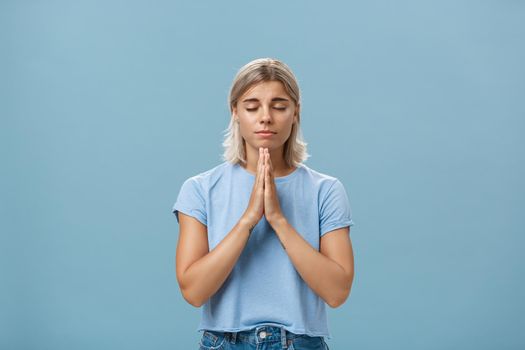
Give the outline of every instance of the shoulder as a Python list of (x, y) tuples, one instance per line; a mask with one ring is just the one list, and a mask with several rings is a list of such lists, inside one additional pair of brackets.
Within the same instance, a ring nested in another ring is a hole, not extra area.
[(204, 189), (208, 188), (219, 179), (226, 173), (230, 171), (233, 166), (231, 163), (225, 161), (217, 165), (212, 168), (198, 173), (191, 176), (184, 181), (184, 185), (190, 185)]
[(304, 164), (301, 164), (302, 171), (305, 176), (321, 191), (326, 191), (336, 183), (340, 180), (336, 177), (316, 170)]

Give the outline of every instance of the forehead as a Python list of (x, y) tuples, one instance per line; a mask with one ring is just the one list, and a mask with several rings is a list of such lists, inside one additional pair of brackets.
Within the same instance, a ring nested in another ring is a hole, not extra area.
[(241, 96), (241, 101), (246, 98), (260, 98), (258, 99), (277, 97), (275, 96), (286, 97), (291, 97), (287, 93), (282, 82), (278, 81), (263, 81), (252, 86)]

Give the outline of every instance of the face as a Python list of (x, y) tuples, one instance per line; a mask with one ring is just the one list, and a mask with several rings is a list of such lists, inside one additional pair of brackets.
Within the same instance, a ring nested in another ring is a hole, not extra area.
[[(251, 147), (256, 150), (260, 147), (266, 147), (272, 150), (282, 147), (290, 135), (293, 123), (298, 122), (299, 105), (295, 107), (295, 104), (286, 91), (283, 84), (279, 81), (267, 81), (256, 84), (246, 91), (239, 99), (236, 106), (233, 109), (233, 117), (239, 120), (241, 134), (246, 143), (246, 147)], [(264, 130), (270, 131), (270, 134), (259, 133)]]

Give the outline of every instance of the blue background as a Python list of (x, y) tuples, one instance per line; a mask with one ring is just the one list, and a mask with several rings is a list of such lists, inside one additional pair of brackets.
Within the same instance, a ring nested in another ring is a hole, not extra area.
[(525, 56), (525, 1), (368, 1), (364, 2), (272, 1), (184, 2), (158, 1), (4, 1), (0, 2), (0, 148), (1, 168), (0, 199), (0, 349), (197, 349), (200, 310), (186, 303), (178, 290), (174, 266), (178, 227), (171, 210), (183, 180), (220, 163), (221, 142), (229, 117), (227, 95), (234, 75), (243, 64), (261, 56), (281, 59), (294, 70), (302, 90), (302, 129), (312, 157), (305, 163), (314, 169), (340, 178), (348, 192), (356, 225), (351, 229), (356, 273), (352, 292), (344, 306), (328, 310), (331, 349), (524, 349), (525, 280), (523, 213), (525, 206), (524, 180)]

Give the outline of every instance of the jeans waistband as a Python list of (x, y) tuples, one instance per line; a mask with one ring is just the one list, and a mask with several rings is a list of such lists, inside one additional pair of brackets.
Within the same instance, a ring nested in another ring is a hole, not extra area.
[(236, 332), (225, 332), (226, 336), (226, 340), (234, 344), (239, 339), (248, 342), (259, 343), (280, 341), (285, 350), (291, 342), (291, 340), (297, 337), (301, 336), (301, 334), (295, 334), (284, 329), (284, 327), (266, 325), (262, 325), (249, 330), (240, 331)]

